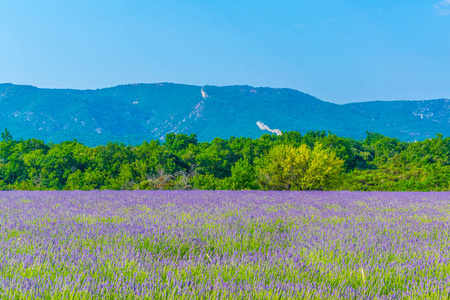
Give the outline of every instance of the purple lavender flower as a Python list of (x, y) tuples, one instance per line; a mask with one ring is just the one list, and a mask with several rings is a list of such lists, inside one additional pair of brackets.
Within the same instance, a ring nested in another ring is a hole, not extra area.
[(240, 298), (244, 299), (265, 298), (355, 298), (362, 299), (445, 298), (450, 292), (450, 238), (449, 234), (450, 193), (326, 192), (197, 191), (142, 191), (38, 192), (9, 191), (0, 193), (0, 295), (7, 297), (33, 298), (66, 297), (102, 299), (106, 297), (135, 298)]

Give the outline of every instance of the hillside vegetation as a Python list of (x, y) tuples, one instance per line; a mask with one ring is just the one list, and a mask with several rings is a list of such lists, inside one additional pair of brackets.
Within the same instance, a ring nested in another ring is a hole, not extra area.
[(196, 86), (166, 83), (150, 84), (125, 85), (95, 90), (43, 89), (34, 87), (9, 84), (0, 84), (0, 128), (9, 128), (17, 138), (29, 139), (36, 138), (44, 141), (58, 143), (68, 140), (76, 139), (86, 145), (92, 146), (105, 145), (110, 141), (119, 141), (127, 144), (138, 145), (147, 140), (158, 139), (164, 140), (165, 136), (170, 133), (197, 134), (199, 141), (210, 141), (217, 137), (228, 139), (232, 137), (240, 137), (259, 138), (264, 132), (257, 126), (257, 122), (262, 122), (272, 129), (303, 132), (317, 131), (325, 128), (340, 136), (361, 139), (365, 139), (365, 131), (375, 132), (404, 141), (422, 140), (435, 137), (438, 132), (450, 137), (450, 99), (422, 101), (382, 101), (353, 103), (342, 105), (325, 102), (305, 93), (290, 89), (258, 88), (247, 86)]
[(222, 189), (233, 190), (250, 189), (273, 190), (351, 190), (408, 191), (437, 191), (450, 190), (450, 138), (439, 134), (435, 137), (418, 142), (405, 142), (376, 133), (367, 133), (364, 141), (341, 137), (327, 132), (309, 132), (304, 135), (294, 131), (284, 132), (281, 136), (265, 134), (256, 139), (232, 137), (228, 139), (215, 138), (210, 142), (199, 142), (196, 135), (167, 134), (164, 142), (153, 140), (134, 146), (110, 142), (105, 145), (89, 147), (75, 140), (58, 143), (46, 143), (39, 139), (15, 140), (9, 131), (4, 130), (0, 144), (0, 189), (36, 190), (147, 189)]

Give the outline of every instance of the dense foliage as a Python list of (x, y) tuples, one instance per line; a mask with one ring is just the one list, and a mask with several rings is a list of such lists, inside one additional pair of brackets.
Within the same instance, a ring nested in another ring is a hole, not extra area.
[(330, 190), (433, 191), (450, 190), (450, 139), (439, 134), (435, 138), (417, 142), (404, 142), (375, 133), (367, 133), (367, 137), (360, 141), (324, 132), (312, 132), (302, 135), (298, 132), (285, 132), (280, 136), (266, 134), (257, 139), (245, 138), (215, 139), (210, 142), (198, 142), (196, 135), (168, 134), (164, 143), (154, 140), (133, 146), (110, 142), (96, 147), (88, 147), (75, 140), (54, 144), (35, 139), (15, 140), (9, 131), (5, 129), (0, 142), (0, 189), (40, 190), (143, 189), (218, 189), (238, 190), (243, 189), (284, 190)]

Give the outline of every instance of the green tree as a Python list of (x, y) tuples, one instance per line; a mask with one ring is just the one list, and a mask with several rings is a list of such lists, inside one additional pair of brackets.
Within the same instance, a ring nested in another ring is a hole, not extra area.
[(258, 178), (260, 186), (264, 189), (285, 190), (321, 190), (333, 188), (339, 181), (340, 175), (343, 170), (344, 164), (343, 160), (339, 159), (330, 149), (324, 148), (321, 144), (317, 144), (312, 151), (307, 145), (302, 145), (297, 148), (290, 145), (281, 145), (273, 147), (267, 154), (259, 160)]
[(189, 136), (185, 134), (180, 134), (170, 133), (165, 136), (165, 144), (168, 149), (174, 152), (177, 152), (185, 149), (191, 144), (196, 145), (197, 143), (197, 136), (194, 134), (189, 135)]
[(6, 127), (5, 130), (5, 131), (1, 133), (1, 137), (4, 142), (9, 142), (13, 140), (13, 138), (11, 134), (7, 129)]
[(105, 172), (101, 172), (97, 170), (92, 170), (90, 167), (83, 172), (80, 170), (78, 170), (68, 176), (64, 190), (86, 190), (101, 189), (104, 185), (105, 177)]
[(190, 181), (190, 183), (194, 188), (202, 190), (216, 190), (219, 184), (218, 183), (219, 179), (215, 178), (213, 175), (209, 174), (203, 175), (205, 174), (201, 174), (194, 176)]
[(240, 159), (235, 165), (231, 167), (231, 189), (236, 190), (248, 190), (257, 189), (258, 185), (254, 166), (251, 165), (248, 160), (244, 159)]

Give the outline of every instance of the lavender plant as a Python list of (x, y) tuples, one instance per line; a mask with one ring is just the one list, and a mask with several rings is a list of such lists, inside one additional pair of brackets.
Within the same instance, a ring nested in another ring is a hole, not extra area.
[(272, 299), (432, 299), (447, 298), (450, 292), (450, 193), (325, 192), (189, 191), (150, 191), (28, 192), (0, 192), (0, 296), (7, 299)]

